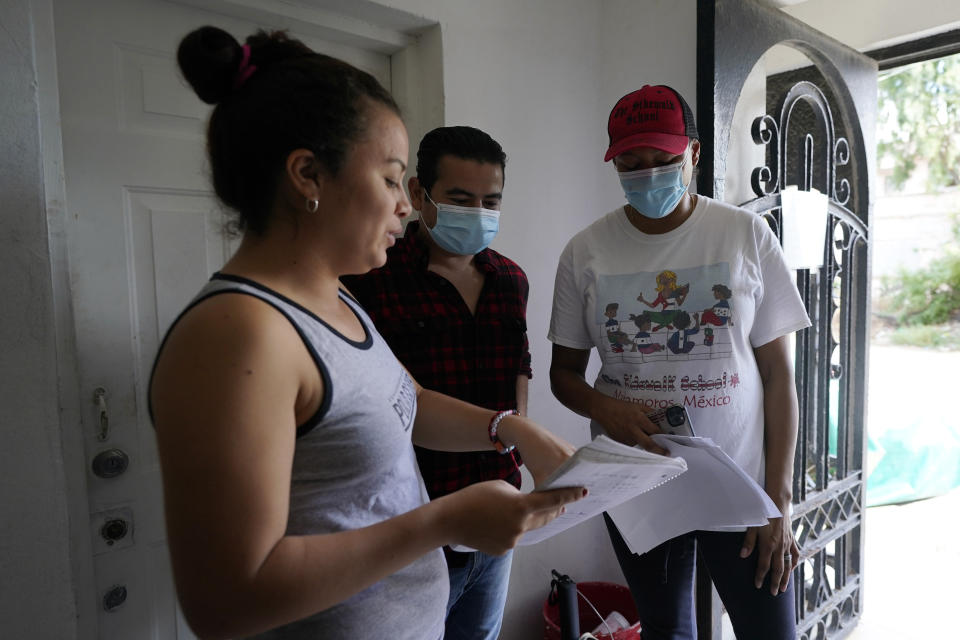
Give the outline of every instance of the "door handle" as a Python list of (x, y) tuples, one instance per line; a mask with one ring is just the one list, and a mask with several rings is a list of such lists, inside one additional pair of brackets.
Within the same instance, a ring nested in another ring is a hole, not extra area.
[(109, 418), (107, 412), (107, 407), (105, 398), (106, 394), (106, 389), (102, 387), (98, 387), (94, 390), (93, 399), (98, 408), (99, 418), (97, 439), (100, 441), (105, 441), (109, 434)]
[(126, 601), (128, 593), (125, 585), (114, 585), (103, 594), (102, 601), (103, 610), (107, 612), (111, 612), (119, 608)]

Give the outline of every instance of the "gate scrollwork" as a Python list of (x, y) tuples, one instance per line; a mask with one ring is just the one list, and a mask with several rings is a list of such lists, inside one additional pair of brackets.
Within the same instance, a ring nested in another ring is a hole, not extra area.
[[(856, 363), (862, 362), (866, 321), (868, 228), (863, 219), (846, 206), (851, 200), (851, 184), (846, 178), (837, 179), (837, 168), (850, 162), (850, 145), (845, 137), (835, 137), (833, 114), (823, 93), (813, 82), (801, 81), (792, 86), (782, 98), (779, 119), (764, 114), (752, 121), (753, 142), (767, 147), (767, 164), (751, 170), (751, 183), (757, 198), (741, 205), (766, 219), (781, 238), (781, 190), (788, 184), (797, 184), (802, 191), (817, 188), (828, 196), (828, 222), (825, 231), (824, 262), (822, 267), (797, 271), (797, 285), (814, 326), (797, 335), (795, 364), (800, 414), (800, 429), (795, 461), (793, 530), (801, 550), (801, 565), (796, 569), (798, 637), (807, 640), (838, 638), (847, 635), (860, 616), (863, 496), (862, 445), (850, 397), (860, 389), (855, 383)], [(801, 102), (810, 106), (814, 116), (813, 127), (802, 128), (790, 119)], [(814, 184), (816, 175), (824, 176), (826, 184)], [(789, 154), (794, 154), (797, 163), (788, 166)]]

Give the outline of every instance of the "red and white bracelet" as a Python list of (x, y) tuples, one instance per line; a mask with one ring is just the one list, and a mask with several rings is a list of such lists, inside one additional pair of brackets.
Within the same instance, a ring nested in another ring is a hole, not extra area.
[(520, 415), (519, 411), (515, 410), (507, 410), (496, 413), (491, 419), (489, 426), (489, 436), (491, 441), (498, 453), (502, 455), (509, 453), (515, 449), (515, 445), (506, 446), (500, 439), (497, 434), (498, 427), (503, 418), (512, 415)]

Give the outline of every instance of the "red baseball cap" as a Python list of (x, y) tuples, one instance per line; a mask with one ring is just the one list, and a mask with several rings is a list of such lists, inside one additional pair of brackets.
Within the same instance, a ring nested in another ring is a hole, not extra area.
[(605, 162), (625, 151), (638, 147), (651, 147), (676, 154), (683, 153), (691, 138), (699, 138), (692, 111), (679, 93), (665, 85), (646, 85), (640, 89), (623, 96), (611, 110), (608, 120), (609, 147), (604, 157)]

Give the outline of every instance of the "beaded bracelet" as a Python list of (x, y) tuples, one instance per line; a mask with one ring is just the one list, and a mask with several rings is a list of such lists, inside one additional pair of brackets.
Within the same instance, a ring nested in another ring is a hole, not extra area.
[(500, 439), (497, 434), (498, 427), (503, 418), (512, 415), (520, 415), (519, 411), (515, 410), (507, 410), (496, 413), (492, 418), (489, 425), (489, 435), (490, 439), (498, 453), (502, 455), (509, 453), (515, 449), (515, 445), (506, 446)]

